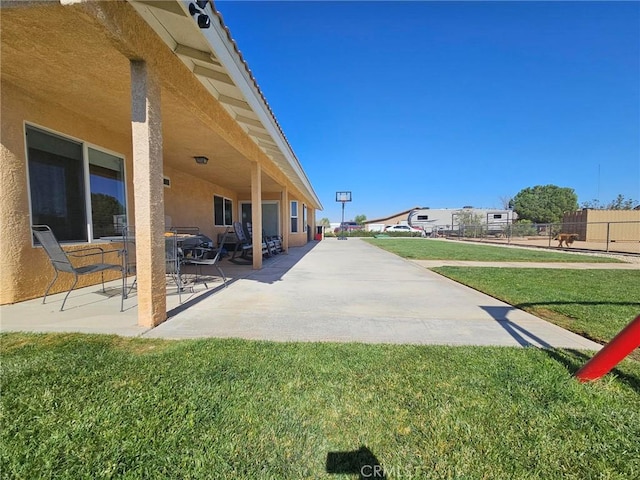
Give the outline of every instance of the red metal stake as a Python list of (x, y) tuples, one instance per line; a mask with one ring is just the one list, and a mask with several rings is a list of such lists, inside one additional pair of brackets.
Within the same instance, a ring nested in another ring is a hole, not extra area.
[(640, 314), (618, 334), (578, 371), (575, 375), (581, 382), (585, 382), (599, 379), (606, 374), (630, 353), (636, 348), (640, 347)]

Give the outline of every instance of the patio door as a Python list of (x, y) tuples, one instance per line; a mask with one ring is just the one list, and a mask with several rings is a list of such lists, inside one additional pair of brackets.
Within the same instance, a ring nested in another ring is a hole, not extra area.
[[(279, 201), (262, 201), (262, 226), (264, 231), (267, 236), (280, 236), (279, 219)], [(240, 202), (241, 212), (241, 220), (244, 228), (247, 222), (251, 222), (252, 214), (252, 207), (251, 203), (245, 202)]]

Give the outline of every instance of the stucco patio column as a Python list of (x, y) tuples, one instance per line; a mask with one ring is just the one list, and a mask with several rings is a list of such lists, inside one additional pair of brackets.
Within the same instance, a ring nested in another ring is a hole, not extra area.
[(261, 167), (257, 162), (253, 162), (251, 166), (251, 186), (252, 220), (252, 225), (253, 265), (253, 269), (262, 269), (262, 202), (261, 179)]
[(288, 190), (286, 185), (281, 193), (281, 207), (282, 229), (282, 235), (283, 249), (286, 253), (288, 250), (288, 244), (290, 228), (290, 207), (288, 195)]
[(131, 60), (131, 83), (133, 162), (133, 182), (135, 205), (135, 218), (137, 273), (138, 325), (153, 327), (166, 320), (166, 301), (164, 235), (164, 208), (162, 140), (159, 81), (144, 61)]

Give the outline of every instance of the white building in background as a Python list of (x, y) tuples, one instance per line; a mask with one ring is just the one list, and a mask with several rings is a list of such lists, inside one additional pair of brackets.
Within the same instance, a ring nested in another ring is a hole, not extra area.
[(385, 217), (366, 221), (365, 228), (369, 231), (383, 231), (387, 226), (400, 224), (408, 225), (423, 229), (427, 234), (438, 232), (457, 230), (461, 224), (472, 219), (479, 224), (487, 226), (489, 231), (502, 231), (503, 227), (513, 222), (518, 217), (512, 210), (504, 209), (496, 209), (476, 208), (469, 206), (459, 208), (432, 209), (427, 207), (417, 207)]

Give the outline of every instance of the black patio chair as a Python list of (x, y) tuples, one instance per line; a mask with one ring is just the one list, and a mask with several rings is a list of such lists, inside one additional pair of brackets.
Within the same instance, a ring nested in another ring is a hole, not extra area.
[[(72, 252), (68, 253), (63, 250), (54, 234), (49, 226), (45, 225), (32, 225), (31, 228), (33, 234), (46, 252), (55, 271), (55, 276), (47, 288), (43, 298), (43, 304), (44, 304), (49, 291), (57, 279), (59, 272), (64, 272), (74, 274), (74, 283), (65, 296), (60, 309), (62, 311), (69, 295), (78, 283), (78, 276), (100, 272), (102, 277), (102, 286), (103, 292), (105, 292), (104, 281), (104, 271), (110, 270), (119, 271), (122, 277), (121, 311), (123, 311), (123, 302), (126, 292), (125, 275), (125, 267), (121, 264), (112, 264), (104, 262), (104, 254), (116, 252), (121, 255), (123, 250), (104, 250), (103, 248), (96, 246), (79, 249)], [(100, 255), (100, 263), (96, 263), (77, 267), (73, 265), (69, 257), (78, 258), (85, 258)]]
[(233, 261), (239, 252), (241, 257), (242, 258), (246, 259), (248, 255), (252, 255), (252, 243), (247, 237), (242, 226), (241, 222), (234, 222), (233, 225), (234, 230), (237, 240), (232, 257)]
[(281, 253), (284, 251), (283, 244), (281, 236), (277, 235), (267, 235), (266, 231), (263, 228), (263, 239), (264, 239), (269, 242), (272, 242), (276, 254)]
[[(263, 256), (271, 256), (276, 254), (275, 248), (275, 242), (266, 239), (263, 234), (261, 244), (262, 242), (262, 252)], [(246, 223), (249, 238), (252, 239), (253, 237), (253, 230), (251, 221)]]

